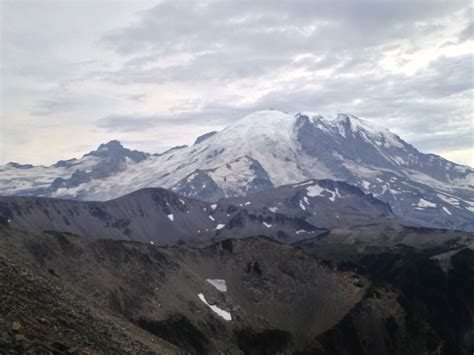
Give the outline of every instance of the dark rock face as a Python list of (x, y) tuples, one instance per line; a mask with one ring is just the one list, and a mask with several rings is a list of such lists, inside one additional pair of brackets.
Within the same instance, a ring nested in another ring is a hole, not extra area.
[(196, 138), (196, 139), (193, 145), (196, 145), (200, 143), (213, 136), (218, 132), (216, 131), (213, 131), (206, 133)]
[[(474, 173), (472, 169), (460, 166), (432, 154), (423, 154), (397, 136), (387, 133), (374, 134), (364, 129), (357, 129), (357, 118), (344, 114), (339, 114), (337, 118), (338, 125), (331, 125), (322, 117), (309, 117), (305, 115), (299, 115), (295, 126), (297, 139), (303, 151), (321, 162), (340, 179), (364, 189), (383, 201), (389, 203), (395, 213), (408, 220), (426, 225), (448, 228), (470, 230), (474, 228), (474, 218), (469, 204), (464, 205), (463, 200), (473, 201), (474, 196), (472, 187), (451, 189), (451, 193), (458, 198), (454, 200), (454, 206), (445, 203), (451, 199), (426, 182), (421, 183), (411, 176), (419, 172), (448, 185), (453, 181), (466, 179)], [(362, 176), (357, 168), (351, 167), (351, 164), (365, 167), (379, 172), (376, 180)], [(422, 205), (417, 207), (422, 200), (430, 201), (429, 206)]]
[(264, 354), (265, 355), (269, 355), (281, 353), (291, 353), (294, 348), (291, 334), (288, 332), (276, 329), (270, 329), (260, 332), (250, 329), (243, 329), (236, 332), (236, 336), (239, 347), (245, 354), (254, 355)]
[[(356, 305), (346, 317), (333, 328), (314, 339), (314, 344), (309, 345), (303, 353), (320, 354), (416, 354), (435, 352), (440, 344), (440, 340), (426, 322), (411, 310), (406, 311), (397, 300), (397, 293), (388, 289), (383, 289), (376, 291), (369, 291), (364, 299)], [(373, 316), (380, 313), (384, 314), (388, 306), (392, 308), (393, 313), (385, 318)], [(410, 324), (412, 318), (417, 318), (415, 328)]]
[(14, 162), (9, 162), (7, 165), (7, 166), (19, 169), (29, 169), (33, 167), (33, 165), (29, 164), (22, 164)]
[[(395, 171), (400, 171), (400, 167), (422, 172), (440, 181), (447, 182), (451, 180), (464, 178), (473, 172), (469, 169), (457, 169), (456, 165), (438, 156), (431, 154), (423, 154), (394, 134), (390, 136), (391, 141), (386, 140), (388, 136), (380, 134), (374, 136), (364, 130), (357, 129), (355, 121), (358, 118), (345, 114), (338, 114), (337, 120), (340, 126), (330, 126), (322, 116), (318, 116), (310, 118), (305, 115), (299, 115), (297, 122), (297, 138), (302, 148), (307, 154), (317, 157), (321, 157), (323, 161), (329, 163), (333, 161), (339, 165), (334, 167), (343, 173), (342, 162), (334, 159), (334, 151), (344, 158), (355, 162), (359, 161), (368, 166), (393, 169)], [(346, 173), (354, 173), (347, 170)], [(397, 157), (396, 161), (392, 157)]]
[(215, 201), (220, 199), (224, 197), (224, 191), (218, 187), (212, 178), (210, 178), (206, 171), (197, 170), (183, 179), (174, 186), (172, 190), (177, 193), (184, 196), (191, 197), (204, 201)]
[(269, 189), (273, 187), (273, 185), (267, 173), (263, 168), (259, 162), (249, 157), (252, 162), (250, 166), (250, 170), (254, 172), (255, 178), (251, 182), (248, 187), (246, 193), (249, 193)]
[(413, 248), (406, 248), (395, 251), (389, 251), (376, 255), (364, 256), (359, 263), (374, 280), (390, 282), (401, 290), (412, 307), (424, 306), (419, 309), (437, 333), (449, 343), (461, 344), (470, 351), (474, 351), (474, 342), (473, 331), (474, 317), (471, 311), (474, 306), (474, 250), (466, 248), (459, 249), (450, 245), (438, 248), (425, 250), (421, 252)]
[(173, 153), (171, 152), (177, 151), (181, 149), (187, 148), (189, 146), (185, 145), (177, 145), (179, 146), (175, 146), (161, 153), (159, 153), (153, 154), (156, 156), (167, 155), (169, 153)]
[(105, 144), (101, 144), (98, 149), (85, 155), (88, 156), (93, 156), (110, 159), (112, 161), (122, 160), (123, 158), (127, 157), (131, 159), (136, 162), (139, 162), (147, 158), (149, 154), (134, 150), (133, 151), (123, 147), (121, 143), (117, 140), (113, 140)]
[(392, 165), (387, 160), (382, 158), (376, 148), (362, 137), (360, 132), (353, 134), (349, 117), (341, 115), (345, 135), (340, 135), (340, 128), (336, 127), (329, 127), (324, 131), (317, 126), (325, 123), (318, 116), (311, 121), (309, 116), (299, 115), (296, 126), (296, 136), (302, 148), (308, 155), (316, 157), (327, 163), (334, 163), (329, 167), (335, 172), (349, 174), (351, 173), (344, 165), (342, 161), (334, 159), (334, 152), (341, 154), (344, 158), (355, 161), (359, 160), (363, 157), (365, 163), (380, 167), (390, 168)]
[(11, 209), (8, 207), (2, 204), (0, 204), (0, 225), (4, 225), (6, 226), (10, 223), (12, 216), (13, 218), (13, 213)]
[(205, 334), (186, 318), (179, 314), (159, 322), (151, 320), (141, 319), (137, 320), (137, 325), (143, 329), (168, 341), (176, 345), (192, 354), (204, 354), (209, 352), (210, 341)]
[(85, 172), (81, 170), (76, 170), (72, 175), (71, 177), (67, 179), (61, 178), (56, 178), (51, 185), (51, 189), (56, 190), (60, 188), (68, 188), (77, 186), (83, 183), (85, 183), (91, 181), (91, 179), (90, 175)]
[[(172, 187), (172, 190), (179, 194), (189, 197), (191, 197), (206, 201), (214, 202), (227, 196), (238, 196), (272, 188), (273, 186), (268, 175), (259, 162), (248, 156), (242, 156), (222, 166), (213, 169), (201, 170), (197, 170), (185, 177)], [(241, 185), (235, 189), (231, 187), (225, 190), (222, 189), (215, 180), (222, 169), (230, 170), (234, 169), (241, 172), (244, 170), (246, 175), (241, 177)], [(218, 150), (217, 152), (209, 153), (209, 159), (212, 159), (214, 154), (219, 154)]]

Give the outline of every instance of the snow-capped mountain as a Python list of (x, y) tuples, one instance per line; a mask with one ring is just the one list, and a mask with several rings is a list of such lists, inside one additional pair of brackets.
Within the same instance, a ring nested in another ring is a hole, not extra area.
[[(131, 152), (115, 142), (109, 143), (79, 159), (59, 163), (49, 167), (20, 166), (9, 164), (0, 168), (1, 194), (35, 195), (90, 200), (104, 200), (120, 196), (143, 187), (165, 187), (183, 195), (209, 201), (216, 201), (221, 198), (239, 196), (273, 187), (300, 182), (311, 178), (341, 180), (358, 187), (389, 204), (395, 213), (409, 220), (427, 225), (470, 230), (474, 230), (474, 170), (469, 167), (455, 164), (435, 155), (422, 153), (388, 130), (349, 114), (330, 116), (302, 113), (294, 115), (272, 110), (254, 112), (235, 122), (220, 132), (207, 134), (198, 138), (193, 146), (178, 147), (160, 155)], [(123, 153), (116, 166), (97, 154), (111, 144)], [(104, 163), (107, 167), (104, 173), (101, 167)]]
[(72, 189), (78, 186), (82, 186), (98, 179), (103, 179), (123, 171), (131, 164), (138, 163), (150, 157), (150, 154), (124, 148), (118, 141), (114, 140), (104, 144), (100, 145), (98, 149), (88, 153), (79, 159), (62, 160), (49, 167), (41, 166), (23, 165), (12, 162), (0, 167), (0, 173), (1, 195), (7, 195), (16, 194), (25, 195), (50, 196), (59, 190), (66, 189)]

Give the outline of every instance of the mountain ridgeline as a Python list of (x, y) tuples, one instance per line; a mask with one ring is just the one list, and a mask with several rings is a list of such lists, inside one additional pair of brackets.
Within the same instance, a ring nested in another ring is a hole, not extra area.
[(255, 112), (233, 123), (220, 132), (211, 132), (198, 138), (192, 146), (180, 146), (160, 154), (149, 154), (125, 149), (118, 141), (112, 141), (78, 159), (61, 161), (49, 167), (24, 165), (13, 163), (0, 167), (0, 195), (11, 195), (57, 197), (80, 200), (110, 200), (142, 188), (153, 187), (167, 188), (181, 195), (209, 202), (215, 202), (224, 198), (238, 197), (284, 185), (295, 184), (311, 179), (327, 179), (343, 181), (359, 188), (391, 206), (392, 212), (408, 221), (426, 226), (468, 230), (474, 230), (474, 172), (472, 168), (453, 163), (433, 154), (423, 154), (388, 130), (349, 114), (326, 116), (302, 113), (295, 116), (277, 111), (270, 110)]
[(197, 245), (206, 244), (227, 238), (240, 238), (252, 235), (263, 235), (287, 243), (315, 237), (335, 228), (354, 231), (367, 230), (400, 230), (409, 224), (393, 214), (389, 205), (382, 202), (354, 187), (343, 182), (335, 182), (331, 180), (310, 180), (303, 183), (278, 187), (240, 197), (222, 199), (215, 203), (205, 202), (178, 195), (174, 192), (159, 188), (151, 188), (143, 189), (110, 201), (94, 202), (51, 198), (18, 196), (0, 197), (0, 223), (13, 228), (32, 232), (53, 231), (66, 232), (98, 239), (103, 238), (139, 241), (160, 245), (182, 243)]

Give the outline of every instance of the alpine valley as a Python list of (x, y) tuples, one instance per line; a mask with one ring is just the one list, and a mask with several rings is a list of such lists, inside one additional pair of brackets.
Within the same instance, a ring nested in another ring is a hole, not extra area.
[(250, 114), (219, 132), (210, 132), (197, 138), (193, 146), (178, 146), (158, 155), (129, 150), (114, 140), (79, 158), (61, 161), (49, 167), (9, 163), (0, 168), (0, 354), (342, 354), (429, 354), (433, 355), (470, 354), (474, 353), (474, 169), (447, 161), (436, 155), (422, 153), (390, 131), (349, 114), (327, 116), (305, 113), (294, 115), (268, 109)]

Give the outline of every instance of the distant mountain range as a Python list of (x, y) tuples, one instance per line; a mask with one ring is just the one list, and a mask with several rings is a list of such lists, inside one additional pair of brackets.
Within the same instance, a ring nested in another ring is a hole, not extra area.
[[(345, 182), (390, 205), (391, 211), (407, 221), (427, 226), (455, 229), (474, 230), (474, 169), (456, 164), (432, 154), (423, 154), (388, 130), (349, 114), (340, 114), (324, 117), (320, 115), (301, 113), (295, 116), (278, 111), (268, 110), (255, 112), (235, 122), (220, 132), (211, 132), (197, 138), (194, 145), (176, 147), (161, 154), (150, 154), (126, 149), (117, 141), (112, 141), (78, 159), (60, 161), (49, 167), (10, 163), (0, 167), (0, 195), (12, 195), (57, 197), (79, 200), (110, 200), (143, 188), (160, 187), (171, 190), (183, 196), (204, 201), (224, 203), (224, 198), (235, 198), (262, 191), (257, 200), (264, 207), (274, 207), (276, 201), (283, 203), (281, 195), (285, 189), (273, 194), (262, 193), (284, 185), (301, 183), (310, 179), (326, 179)], [(329, 188), (322, 196), (337, 199), (337, 191)], [(295, 207), (304, 212), (305, 203), (303, 198), (300, 206), (297, 202)], [(380, 205), (381, 211), (385, 211), (385, 205)], [(228, 225), (229, 221), (223, 220), (222, 224)], [(323, 226), (322, 219), (316, 225)]]
[(213, 203), (180, 196), (173, 192), (160, 188), (143, 189), (110, 201), (96, 202), (25, 196), (0, 197), (0, 224), (33, 233), (47, 231), (66, 232), (98, 239), (116, 239), (138, 241), (159, 245), (188, 244), (199, 246), (227, 238), (239, 238), (255, 235), (263, 235), (282, 242), (289, 243), (315, 238), (332, 230), (375, 232), (399, 231), (411, 226), (392, 213), (389, 205), (346, 183), (329, 180), (310, 180), (299, 184), (283, 186), (249, 194), (244, 197), (225, 198)]

